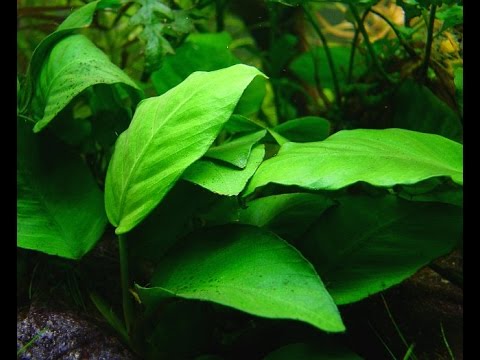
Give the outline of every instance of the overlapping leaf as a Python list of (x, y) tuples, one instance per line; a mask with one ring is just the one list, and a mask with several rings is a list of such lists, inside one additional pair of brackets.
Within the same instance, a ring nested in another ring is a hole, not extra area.
[(73, 98), (89, 87), (96, 84), (112, 84), (121, 83), (138, 90), (137, 85), (120, 69), (110, 61), (108, 57), (87, 38), (82, 35), (72, 35), (56, 43), (43, 65), (37, 85), (35, 97), (32, 104), (39, 119), (34, 128), (35, 133), (42, 130)]
[(244, 91), (256, 76), (263, 75), (257, 69), (244, 65), (235, 65), (228, 68), (211, 72), (196, 72), (179, 85), (161, 96), (147, 99), (139, 105), (129, 128), (119, 136), (107, 173), (105, 196), (107, 214), (111, 223), (115, 226), (118, 234), (127, 232), (137, 225), (161, 200), (188, 167), (206, 153), (224, 124), (230, 117)]
[(49, 254), (74, 259), (79, 259), (95, 245), (104, 231), (107, 221), (103, 204), (103, 196), (88, 169), (79, 156), (70, 151), (67, 147), (52, 137), (40, 137), (33, 134), (30, 126), (19, 121), (17, 135), (17, 246), (39, 251)]
[(413, 184), (429, 178), (445, 176), (451, 178), (456, 184), (463, 184), (463, 145), (440, 136), (400, 129), (371, 130), (367, 129), (341, 131), (320, 142), (304, 143), (287, 143), (282, 146), (278, 155), (262, 163), (248, 185), (245, 194), (251, 194), (256, 188), (271, 183), (286, 185), (295, 185), (310, 189), (336, 190), (360, 181), (366, 182), (375, 186), (390, 187), (399, 184)]
[(52, 48), (58, 41), (79, 29), (90, 25), (93, 19), (94, 14), (100, 1), (98, 0), (87, 4), (78, 9), (65, 19), (63, 23), (59, 26), (57, 30), (43, 39), (33, 52), (27, 73), (26, 90), (21, 102), (22, 110), (23, 112), (29, 106), (35, 91), (36, 83), (45, 59)]
[(340, 332), (345, 329), (337, 309), (322, 282), (309, 263), (290, 245), (272, 233), (248, 225), (232, 225), (213, 228), (193, 234), (179, 248), (168, 254), (157, 270), (148, 288), (136, 286), (142, 302), (152, 309), (160, 300), (171, 297), (177, 297), (211, 301), (235, 308), (256, 315), (271, 318), (302, 320), (328, 332)]
[(339, 205), (328, 210), (299, 242), (298, 247), (314, 265), (337, 304), (345, 304), (360, 300), (398, 283), (414, 274), (419, 269), (438, 257), (448, 254), (459, 244), (462, 228), (462, 210), (458, 207), (444, 204), (411, 202), (388, 195), (375, 198), (365, 196), (345, 197), (339, 200)]

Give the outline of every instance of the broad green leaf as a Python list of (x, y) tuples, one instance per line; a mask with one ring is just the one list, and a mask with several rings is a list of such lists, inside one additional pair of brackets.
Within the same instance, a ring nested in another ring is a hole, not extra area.
[(306, 322), (320, 329), (331, 332), (340, 332), (345, 330), (339, 312), (320, 279), (311, 266), (298, 251), (274, 234), (252, 226), (242, 225), (229, 225), (231, 226), (216, 227), (193, 234), (178, 248), (166, 256), (152, 278), (150, 288), (136, 287), (142, 301), (149, 307), (153, 307), (161, 299), (173, 297), (211, 301), (259, 316), (283, 319), (294, 319)]
[(249, 202), (242, 208), (236, 199), (223, 199), (210, 208), (202, 217), (209, 226), (230, 223), (237, 223), (253, 225), (259, 227), (263, 227), (275, 233), (284, 239), (289, 240), (294, 240), (304, 232), (328, 208), (334, 204), (332, 200), (320, 194), (298, 193), (290, 193), (264, 197), (253, 200)]
[(91, 250), (103, 233), (107, 222), (103, 205), (103, 195), (80, 157), (53, 137), (34, 135), (31, 128), (20, 120), (17, 130), (17, 246), (67, 258), (78, 259)]
[(323, 140), (329, 136), (330, 132), (330, 122), (324, 118), (312, 116), (308, 116), (287, 121), (275, 127), (274, 130), (281, 135), (293, 142), (310, 142)]
[(343, 360), (361, 360), (362, 358), (349, 350), (349, 349), (335, 343), (333, 339), (328, 339), (329, 341), (325, 341), (320, 344), (316, 343), (297, 343), (284, 346), (272, 352), (265, 357), (264, 360)]
[(406, 279), (431, 261), (452, 251), (459, 242), (462, 231), (462, 209), (444, 204), (411, 202), (389, 195), (382, 197), (355, 196), (340, 198), (338, 206), (330, 208), (325, 213), (297, 245), (303, 254), (308, 254), (308, 258), (314, 265), (337, 304), (345, 304), (357, 301), (381, 291)]
[(278, 155), (263, 162), (247, 186), (245, 195), (251, 194), (256, 188), (272, 183), (284, 185), (295, 185), (314, 190), (336, 190), (361, 181), (366, 182), (374, 186), (389, 187), (399, 184), (413, 184), (429, 178), (445, 176), (451, 178), (456, 184), (463, 184), (463, 145), (437, 135), (398, 129), (373, 130), (369, 129), (341, 130), (322, 142), (302, 143), (287, 143), (281, 147)]
[(179, 85), (161, 96), (147, 99), (141, 102), (136, 111), (129, 128), (121, 134), (115, 145), (115, 150), (108, 168), (105, 187), (105, 201), (108, 218), (113, 225), (117, 227), (116, 233), (121, 234), (130, 231), (154, 209), (187, 168), (205, 154), (232, 113), (245, 89), (255, 77), (264, 75), (254, 67), (239, 64), (225, 69), (209, 72), (196, 72)]
[(81, 7), (67, 17), (62, 24), (58, 27), (56, 31), (44, 38), (41, 42), (35, 49), (32, 55), (27, 72), (26, 93), (22, 102), (22, 111), (24, 111), (29, 105), (34, 93), (40, 72), (44, 62), (53, 46), (61, 39), (71, 34), (82, 27), (88, 27), (91, 23), (97, 6), (100, 1), (93, 1)]
[(56, 43), (43, 66), (38, 82), (33, 105), (37, 111), (36, 115), (39, 119), (34, 128), (34, 132), (39, 132), (52, 121), (55, 116), (75, 97), (87, 88), (96, 84), (112, 84), (121, 83), (138, 90), (137, 86), (124, 72), (111, 62), (108, 57), (87, 38), (82, 35), (72, 35)]
[(251, 134), (243, 136), (217, 146), (212, 147), (205, 153), (205, 157), (222, 161), (242, 169), (246, 166), (252, 150), (252, 147), (266, 135), (266, 130), (262, 130)]
[(393, 94), (391, 101), (391, 105), (393, 113), (390, 126), (428, 133), (434, 133), (445, 137), (455, 141), (461, 141), (463, 134), (462, 124), (457, 113), (435, 95), (426, 87), (411, 80), (406, 80)]
[(239, 194), (245, 187), (248, 181), (253, 175), (263, 160), (265, 153), (265, 149), (264, 145), (259, 145), (253, 149), (246, 165), (245, 169), (240, 169), (213, 161), (206, 159), (201, 159), (192, 164), (184, 173), (182, 178), (199, 185), (217, 194), (229, 196), (234, 196)]
[(238, 64), (239, 60), (235, 58), (228, 48), (232, 38), (227, 32), (222, 33), (190, 34), (183, 45), (176, 49), (175, 54), (166, 56), (159, 70), (154, 72), (151, 77), (153, 85), (158, 94), (161, 95), (170, 89), (178, 85), (192, 73), (196, 71), (212, 71)]
[[(317, 64), (318, 77), (322, 87), (332, 89), (334, 85), (331, 72), (327, 60), (324, 49), (320, 47), (317, 47), (298, 56), (290, 65), (290, 70), (302, 80), (307, 82), (312, 85), (316, 85), (316, 75), (315, 64)], [(331, 46), (330, 48), (337, 73), (337, 77), (340, 84), (345, 83), (347, 76), (350, 58), (351, 46)], [(356, 77), (362, 75), (366, 68), (363, 58), (357, 53), (355, 60), (353, 75)]]

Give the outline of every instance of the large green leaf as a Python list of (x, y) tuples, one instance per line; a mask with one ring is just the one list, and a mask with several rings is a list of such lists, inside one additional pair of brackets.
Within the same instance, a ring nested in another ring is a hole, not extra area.
[(41, 71), (33, 104), (36, 114), (39, 119), (34, 128), (35, 132), (41, 131), (73, 98), (89, 87), (96, 84), (110, 84), (121, 83), (129, 86), (134, 89), (139, 89), (135, 83), (120, 69), (110, 61), (108, 57), (87, 38), (82, 35), (72, 35), (56, 43), (45, 62)]
[(341, 332), (345, 329), (337, 309), (321, 280), (310, 265), (299, 252), (274, 234), (249, 225), (231, 225), (212, 228), (193, 234), (178, 248), (167, 256), (156, 271), (149, 288), (137, 287), (140, 298), (149, 307), (153, 307), (159, 300), (170, 297), (176, 297), (211, 301), (235, 308), (255, 315), (271, 318), (302, 320), (328, 332)]
[(154, 209), (187, 168), (202, 156), (212, 144), (224, 124), (230, 117), (245, 89), (255, 77), (263, 74), (253, 67), (240, 64), (228, 68), (211, 72), (196, 72), (179, 85), (162, 96), (146, 99), (138, 106), (129, 128), (118, 138), (107, 173), (105, 189), (105, 198), (107, 214), (110, 221), (116, 228), (116, 234), (125, 233), (135, 227), (150, 211)]
[(460, 141), (463, 136), (463, 131), (460, 119), (457, 113), (435, 95), (426, 87), (411, 80), (407, 80), (393, 94), (391, 101), (391, 105), (393, 113), (391, 127), (395, 127), (441, 135), (455, 141)]
[(191, 74), (196, 71), (212, 71), (238, 64), (239, 60), (235, 58), (228, 48), (232, 38), (227, 32), (220, 33), (190, 34), (183, 45), (176, 49), (175, 55), (166, 56), (160, 69), (152, 73), (151, 79), (156, 91), (160, 95), (179, 84)]
[(320, 344), (316, 343), (297, 343), (284, 346), (272, 352), (265, 357), (264, 360), (340, 360), (361, 360), (362, 358), (349, 350), (349, 349), (335, 343), (332, 339), (327, 339), (330, 341), (324, 341)]
[(34, 135), (31, 128), (23, 122), (19, 122), (17, 132), (17, 246), (73, 259), (79, 259), (92, 248), (102, 235), (107, 221), (103, 204), (103, 195), (80, 157), (53, 137)]
[(321, 142), (303, 143), (287, 143), (282, 146), (278, 155), (262, 163), (247, 187), (246, 195), (250, 194), (258, 187), (271, 183), (286, 185), (296, 185), (310, 189), (336, 190), (360, 181), (366, 182), (376, 186), (389, 187), (399, 184), (412, 184), (430, 178), (442, 176), (449, 177), (458, 184), (463, 184), (463, 145), (437, 135), (422, 133), (400, 129), (373, 130), (369, 129), (357, 129), (340, 131)]
[(229, 196), (234, 196), (239, 194), (245, 187), (248, 181), (253, 175), (263, 160), (265, 153), (265, 149), (264, 145), (259, 145), (253, 149), (246, 165), (245, 169), (240, 169), (227, 165), (222, 164), (206, 159), (201, 159), (192, 164), (184, 173), (182, 178), (191, 182), (199, 185), (217, 194)]
[(337, 304), (344, 304), (357, 301), (399, 283), (436, 258), (449, 253), (459, 242), (462, 230), (462, 210), (457, 207), (445, 204), (410, 202), (391, 195), (375, 198), (365, 196), (346, 197), (339, 199), (339, 205), (329, 209), (300, 241), (297, 246), (311, 261), (322, 278)]

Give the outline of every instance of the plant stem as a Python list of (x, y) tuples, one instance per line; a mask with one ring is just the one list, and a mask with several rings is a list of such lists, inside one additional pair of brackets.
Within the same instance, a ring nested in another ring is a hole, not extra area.
[(378, 16), (386, 22), (394, 32), (400, 43), (404, 48), (407, 53), (412, 57), (416, 57), (416, 53), (415, 52), (406, 42), (403, 38), (401, 34), (393, 23), (385, 16), (379, 12), (371, 8), (370, 7), (370, 12)]
[(349, 7), (354, 18), (357, 23), (357, 25), (364, 38), (367, 49), (370, 55), (372, 61), (378, 72), (390, 83), (395, 83), (385, 71), (381, 65), (378, 59), (371, 43), (367, 32), (364, 26), (364, 24), (360, 16), (356, 7), (353, 3), (349, 3)]
[(326, 39), (324, 35), (319, 26), (308, 9), (306, 5), (301, 5), (307, 17), (313, 28), (321, 40), (323, 45), (323, 46), (332, 77), (334, 88), (335, 95), (337, 104), (340, 105), (341, 97), (340, 89), (336, 71), (331, 52)]
[(411, 358), (412, 354), (413, 354), (414, 344), (412, 344), (408, 349), (403, 358), (403, 360), (407, 360)]
[(427, 39), (425, 52), (425, 56), (421, 71), (421, 77), (420, 79), (423, 84), (427, 78), (428, 70), (431, 53), (431, 51), (433, 40), (434, 23), (436, 11), (436, 5), (432, 5), (430, 11), (428, 27)]
[(127, 332), (130, 336), (130, 332), (133, 318), (133, 300), (131, 297), (129, 290), (130, 283), (129, 276), (128, 256), (127, 245), (127, 240), (125, 235), (118, 235), (119, 247), (120, 268), (121, 282), (122, 291), (123, 309), (124, 319)]
[[(356, 50), (356, 45), (358, 40), (359, 34), (359, 27), (357, 26), (355, 30), (354, 36), (352, 42), (352, 48), (350, 54), (349, 65), (347, 77), (347, 84), (351, 83), (353, 72), (354, 59)], [(366, 9), (362, 16), (361, 21), (363, 23), (371, 8), (367, 8), (369, 9)]]

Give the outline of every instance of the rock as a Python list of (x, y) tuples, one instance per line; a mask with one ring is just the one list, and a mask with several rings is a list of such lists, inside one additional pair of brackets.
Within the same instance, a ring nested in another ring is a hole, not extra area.
[(46, 360), (84, 360), (88, 359), (103, 360), (133, 360), (137, 358), (114, 336), (105, 334), (98, 326), (71, 311), (61, 310), (54, 310), (43, 307), (37, 307), (32, 305), (27, 313), (17, 315), (17, 352), (24, 347), (27, 346), (18, 357), (19, 359)]

